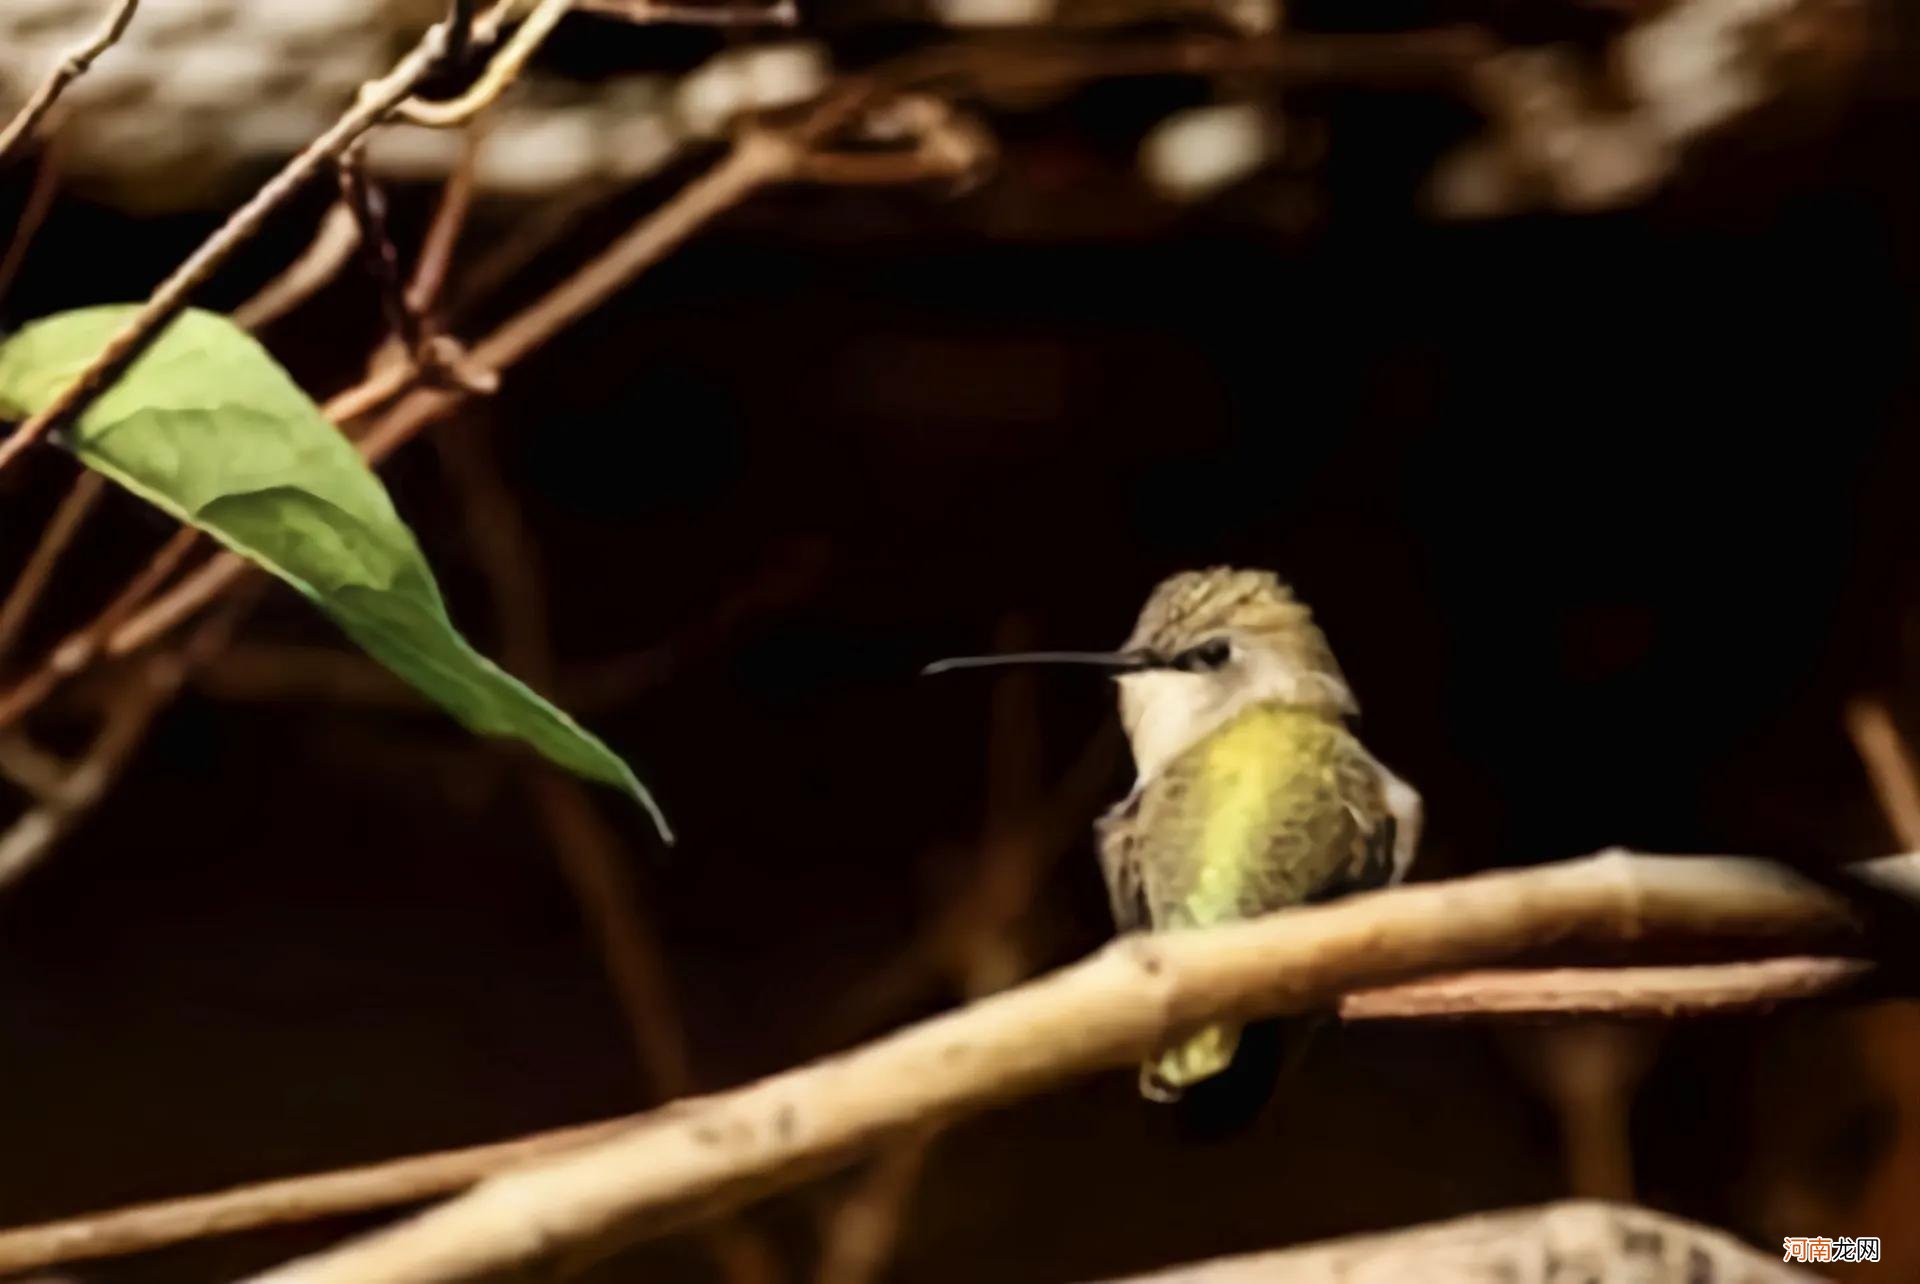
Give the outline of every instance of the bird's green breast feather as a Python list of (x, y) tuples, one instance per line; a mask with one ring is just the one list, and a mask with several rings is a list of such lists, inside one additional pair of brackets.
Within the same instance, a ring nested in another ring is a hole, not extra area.
[(1383, 813), (1378, 777), (1364, 751), (1340, 722), (1317, 713), (1276, 704), (1250, 708), (1182, 754), (1171, 766), (1145, 821), (1141, 852), (1158, 922), (1198, 926), (1239, 918), (1310, 899), (1365, 862), (1365, 849)]

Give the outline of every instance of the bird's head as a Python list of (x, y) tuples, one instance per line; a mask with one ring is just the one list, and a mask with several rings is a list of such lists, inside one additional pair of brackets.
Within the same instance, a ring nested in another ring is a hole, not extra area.
[(1142, 779), (1151, 778), (1171, 759), (1252, 703), (1273, 702), (1308, 708), (1335, 717), (1357, 713), (1357, 706), (1326, 640), (1307, 609), (1272, 572), (1219, 567), (1175, 574), (1154, 588), (1122, 649), (1111, 652), (1040, 652), (950, 660), (928, 667), (928, 672), (1002, 664), (1063, 663), (1090, 665), (1108, 670), (1119, 682), (1121, 713)]

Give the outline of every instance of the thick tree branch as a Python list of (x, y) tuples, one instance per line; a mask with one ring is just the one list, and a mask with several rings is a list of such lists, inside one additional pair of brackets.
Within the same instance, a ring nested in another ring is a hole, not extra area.
[(1545, 948), (1634, 945), (1653, 937), (1683, 944), (1763, 942), (1775, 948), (1830, 941), (1857, 930), (1843, 902), (1779, 866), (1738, 858), (1659, 858), (1614, 852), (1566, 864), (1393, 889), (1212, 930), (1125, 938), (1078, 964), (846, 1054), (657, 1113), (628, 1133), (482, 1185), (418, 1218), (258, 1277), (276, 1284), (389, 1284), (488, 1279), (537, 1266), (565, 1273), (637, 1240), (795, 1183), (894, 1136), (1052, 1088), (1081, 1075), (1131, 1063), (1196, 1025), (1301, 1012), (1335, 1002), (1342, 993), (1428, 973), (1484, 966)]
[(1542, 1207), (1477, 1215), (1413, 1228), (1183, 1266), (1110, 1284), (1349, 1284), (1361, 1280), (1416, 1280), (1424, 1284), (1478, 1284), (1495, 1279), (1508, 1284), (1553, 1284), (1573, 1278), (1592, 1284), (1694, 1284), (1705, 1279), (1737, 1284), (1811, 1284), (1814, 1275), (1783, 1265), (1775, 1255), (1755, 1251), (1723, 1232), (1643, 1209), (1591, 1201), (1569, 1201)]
[[(564, 1180), (606, 1187), (594, 1206), (615, 1198), (624, 1217), (665, 1209), (683, 1214), (717, 1190), (734, 1202), (796, 1179), (820, 1164), (893, 1133), (906, 1137), (935, 1122), (1112, 1065), (1130, 1064), (1167, 1029), (1202, 1023), (1215, 1011), (1246, 1015), (1321, 1006), (1351, 994), (1350, 1020), (1430, 1015), (1429, 991), (1488, 994), (1490, 1013), (1550, 1015), (1545, 999), (1524, 1008), (1499, 995), (1487, 972), (1404, 981), (1410, 974), (1448, 973), (1567, 943), (1774, 941), (1785, 947), (1822, 944), (1851, 933), (1851, 919), (1834, 897), (1765, 862), (1726, 857), (1662, 858), (1612, 853), (1560, 865), (1393, 890), (1209, 932), (1119, 941), (1082, 963), (853, 1052), (729, 1093), (677, 1103), (647, 1114), (480, 1147), (279, 1181), (0, 1232), (0, 1272), (155, 1248), (192, 1238), (398, 1205), (460, 1190), (525, 1160), (616, 1137), (624, 1141)], [(1739, 969), (1779, 967), (1795, 984), (1775, 999), (1810, 993), (1798, 977), (1817, 966), (1835, 975), (1857, 971), (1855, 960), (1784, 959), (1697, 969), (1726, 983)], [(1575, 995), (1578, 1013), (1591, 1010), (1582, 987), (1559, 968), (1540, 973), (1498, 972), (1508, 992)], [(1920, 853), (1853, 867), (1862, 877), (1885, 883), (1920, 869)], [(1614, 986), (1690, 969), (1602, 969), (1593, 972)], [(1035, 1036), (1062, 1019), (1084, 1032), (1085, 1043)], [(552, 1197), (543, 1177), (530, 1195)], [(367, 1280), (463, 1277), (393, 1275)], [(671, 1165), (652, 1174), (655, 1157)]]

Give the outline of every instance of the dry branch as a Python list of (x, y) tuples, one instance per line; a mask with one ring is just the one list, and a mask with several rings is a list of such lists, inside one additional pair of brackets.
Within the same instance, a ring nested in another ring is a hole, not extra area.
[[(452, 101), (432, 102), (410, 99), (399, 104), (395, 114), (399, 119), (421, 126), (445, 128), (464, 124), (498, 99), (517, 78), (529, 59), (569, 10), (574, 0), (538, 0), (533, 9), (468, 90)], [(512, 0), (502, 0), (489, 17), (502, 17), (512, 6)]]
[(359, 247), (359, 223), (344, 202), (334, 202), (323, 217), (309, 246), (286, 268), (230, 313), (231, 320), (242, 329), (258, 330), (299, 307), (335, 279)]
[(1920, 848), (1920, 767), (1903, 738), (1889, 708), (1881, 700), (1861, 699), (1849, 703), (1846, 712), (1847, 729), (1867, 770), (1878, 801), (1888, 823), (1903, 847)]
[(228, 1191), (129, 1207), (96, 1215), (0, 1232), (0, 1275), (56, 1263), (132, 1253), (200, 1238), (285, 1223), (302, 1222), (410, 1202), (456, 1192), (516, 1164), (612, 1136), (633, 1124), (633, 1119), (617, 1119), (538, 1134), (513, 1140), (239, 1187)]
[(95, 358), (46, 406), (19, 426), (0, 446), (1, 469), (59, 423), (83, 410), (185, 304), (189, 296), (297, 190), (385, 117), (438, 65), (445, 38), (445, 25), (436, 25), (387, 75), (363, 86), (352, 107), (269, 180), (155, 290), (148, 300)]
[(114, 0), (113, 5), (92, 33), (78, 45), (67, 52), (6, 126), (0, 129), (0, 160), (4, 160), (16, 145), (33, 131), (69, 85), (89, 68), (95, 59), (117, 42), (134, 15), (139, 0)]
[(1782, 1003), (1839, 993), (1856, 985), (1872, 971), (1872, 964), (1858, 958), (1800, 956), (1692, 966), (1475, 971), (1350, 992), (1341, 999), (1338, 1012), (1344, 1021), (1447, 1018), (1604, 1016), (1618, 1018), (1678, 1018), (1763, 1009)]
[(1542, 1207), (1477, 1215), (1414, 1228), (1184, 1266), (1109, 1284), (1356, 1284), (1417, 1280), (1424, 1284), (1478, 1284), (1495, 1279), (1508, 1284), (1553, 1284), (1573, 1278), (1591, 1284), (1694, 1284), (1705, 1279), (1728, 1284), (1809, 1284), (1815, 1277), (1745, 1245), (1725, 1233), (1645, 1209), (1591, 1201), (1570, 1201)]
[(57, 132), (43, 148), (32, 183), (4, 255), (0, 255), (0, 301), (6, 298), (31, 246), (53, 205), (59, 187), (62, 150)]
[(104, 493), (106, 479), (100, 474), (88, 471), (80, 474), (46, 525), (36, 546), (0, 606), (0, 660), (6, 656), (49, 583), (60, 561)]
[(1615, 852), (1559, 865), (1393, 889), (1212, 930), (1128, 937), (1071, 967), (846, 1054), (656, 1113), (630, 1132), (482, 1185), (415, 1219), (258, 1277), (273, 1284), (405, 1284), (494, 1278), (539, 1266), (563, 1274), (640, 1239), (795, 1183), (896, 1135), (1053, 1088), (1078, 1076), (1135, 1062), (1180, 1033), (1214, 1021), (1255, 1019), (1324, 1007), (1346, 992), (1427, 973), (1484, 966), (1548, 947), (1632, 945), (1654, 937), (1685, 943), (1763, 942), (1778, 948), (1845, 937), (1857, 928), (1840, 899), (1776, 865), (1739, 858), (1659, 858)]
[[(617, 1120), (492, 1145), (289, 1179), (0, 1232), (0, 1272), (155, 1248), (197, 1237), (400, 1205), (459, 1190), (526, 1160), (621, 1136), (639, 1152), (602, 1153), (588, 1168), (598, 1182), (647, 1181), (651, 1154), (720, 1169), (693, 1181), (684, 1169), (659, 1176), (676, 1197), (722, 1188), (737, 1199), (799, 1176), (838, 1145), (849, 1151), (894, 1129), (911, 1137), (926, 1123), (1138, 1057), (1130, 1047), (1159, 1040), (1158, 1029), (1230, 1003), (1236, 1012), (1294, 1010), (1350, 992), (1363, 1000), (1348, 1020), (1417, 1016), (1430, 991), (1484, 993), (1496, 1015), (1516, 1010), (1486, 978), (1500, 976), (1507, 992), (1584, 996), (1562, 968), (1538, 973), (1477, 973), (1387, 984), (1387, 975), (1451, 969), (1570, 940), (1623, 941), (1650, 934), (1706, 939), (1765, 937), (1789, 944), (1821, 941), (1850, 930), (1846, 912), (1826, 893), (1764, 863), (1734, 858), (1664, 858), (1609, 855), (1535, 870), (1406, 888), (1185, 937), (1130, 938), (1067, 970), (849, 1054), (739, 1090)], [(1023, 1033), (1063, 1012), (1087, 1032), (1085, 1045)], [(1852, 960), (1787, 959), (1793, 994), (1808, 970), (1852, 971)], [(1920, 854), (1855, 867), (1875, 880), (1920, 868)], [(1610, 987), (1687, 969), (1594, 969)], [(743, 1140), (729, 1124), (757, 1117), (777, 1126)], [(930, 1062), (940, 1081), (886, 1080), (892, 1065), (918, 1075)], [(657, 1206), (653, 1187), (622, 1194), (634, 1211)], [(1693, 968), (1726, 980), (1759, 964)], [(1426, 916), (1455, 913), (1458, 903), (1472, 908), (1457, 924)]]

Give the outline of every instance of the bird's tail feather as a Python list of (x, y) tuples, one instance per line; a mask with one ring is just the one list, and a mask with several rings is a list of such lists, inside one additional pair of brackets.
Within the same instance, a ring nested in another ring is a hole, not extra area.
[(1140, 1091), (1147, 1099), (1159, 1102), (1179, 1101), (1189, 1086), (1220, 1074), (1231, 1064), (1240, 1042), (1241, 1029), (1235, 1026), (1218, 1025), (1207, 1027), (1158, 1054), (1141, 1066)]

